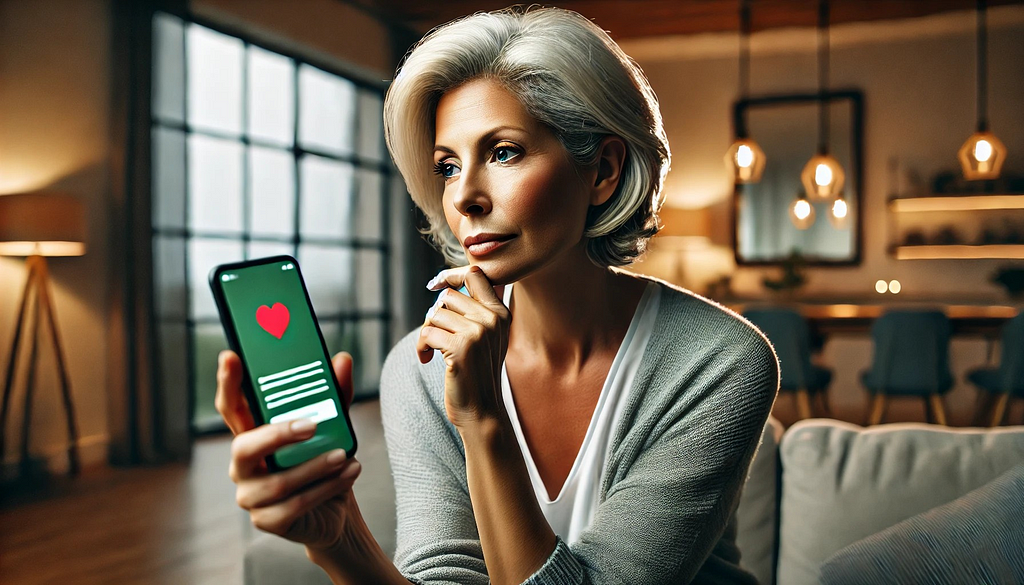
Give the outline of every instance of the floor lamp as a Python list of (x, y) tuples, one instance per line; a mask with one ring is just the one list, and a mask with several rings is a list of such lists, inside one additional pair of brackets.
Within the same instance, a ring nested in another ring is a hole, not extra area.
[(5, 455), (6, 424), (10, 407), (23, 332), (28, 333), (29, 367), (25, 386), (24, 409), (21, 432), (20, 474), (28, 475), (29, 455), (29, 435), (32, 401), (38, 357), (38, 340), (43, 319), (47, 320), (56, 359), (69, 436), (68, 456), (70, 475), (76, 475), (80, 468), (77, 446), (78, 440), (71, 390), (56, 320), (46, 258), (50, 256), (79, 256), (85, 254), (85, 207), (72, 196), (51, 192), (35, 192), (0, 196), (0, 256), (26, 257), (27, 277), (16, 322), (13, 342), (8, 360), (0, 416), (0, 459)]

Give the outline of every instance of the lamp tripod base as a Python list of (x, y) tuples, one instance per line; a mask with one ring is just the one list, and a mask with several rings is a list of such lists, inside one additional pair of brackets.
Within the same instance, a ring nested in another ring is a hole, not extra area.
[[(22, 477), (30, 473), (29, 435), (32, 402), (38, 358), (38, 340), (41, 321), (46, 317), (56, 359), (69, 436), (68, 457), (70, 475), (75, 476), (80, 472), (80, 461), (78, 451), (78, 437), (69, 380), (53, 307), (46, 260), (44, 256), (34, 255), (27, 258), (28, 275), (16, 323), (14, 338), (9, 358), (0, 413), (0, 460), (5, 454), (6, 424), (14, 386), (14, 380), (23, 330), (32, 334), (29, 343), (29, 367), (25, 387), (24, 407), (21, 432), (20, 471)], [(25, 323), (29, 304), (33, 299), (32, 322), (30, 326)]]

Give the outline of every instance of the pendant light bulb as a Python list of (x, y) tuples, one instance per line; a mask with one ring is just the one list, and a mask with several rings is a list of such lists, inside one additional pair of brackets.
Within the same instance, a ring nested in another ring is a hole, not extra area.
[(812, 157), (805, 166), (801, 177), (808, 199), (812, 201), (823, 201), (835, 199), (841, 194), (845, 180), (845, 174), (839, 162), (829, 154), (819, 154)]
[(727, 152), (725, 160), (733, 175), (734, 182), (738, 184), (747, 183), (754, 183), (760, 180), (764, 170), (766, 159), (763, 151), (755, 141), (751, 139), (740, 138), (735, 141)]
[(991, 132), (976, 132), (969, 137), (959, 150), (958, 156), (965, 179), (970, 180), (989, 180), (998, 178), (1002, 167), (1005, 161), (1007, 152), (1005, 145)]
[(849, 208), (844, 198), (840, 196), (832, 203), (828, 219), (830, 223), (837, 229), (844, 229), (848, 226)]
[(790, 206), (789, 213), (791, 221), (795, 227), (801, 230), (807, 229), (815, 222), (815, 209), (801, 192)]

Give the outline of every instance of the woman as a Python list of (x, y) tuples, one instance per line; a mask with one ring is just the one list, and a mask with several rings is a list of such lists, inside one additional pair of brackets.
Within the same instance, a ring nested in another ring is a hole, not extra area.
[[(430, 32), (407, 57), (387, 94), (384, 117), (388, 146), (414, 200), (429, 220), (429, 234), (453, 266), (427, 285), (442, 291), (422, 327), (406, 336), (388, 355), (381, 382), (381, 408), (397, 496), (398, 548), (394, 562), (387, 559), (364, 525), (350, 488), (360, 468), (341, 453), (329, 453), (283, 473), (268, 475), (260, 462), (269, 452), (312, 435), (312, 423), (253, 427), (238, 390), (238, 358), (226, 351), (219, 368), (218, 407), (235, 432), (230, 475), (238, 484), (238, 500), (260, 528), (305, 544), (308, 555), (338, 583), (622, 583), (753, 582), (738, 566), (730, 519), (778, 385), (777, 360), (765, 337), (733, 314), (689, 292), (613, 269), (638, 257), (653, 234), (669, 153), (656, 98), (639, 69), (604, 32), (576, 13), (555, 8), (473, 15)], [(339, 381), (351, 389), (351, 358), (341, 353), (334, 361)]]

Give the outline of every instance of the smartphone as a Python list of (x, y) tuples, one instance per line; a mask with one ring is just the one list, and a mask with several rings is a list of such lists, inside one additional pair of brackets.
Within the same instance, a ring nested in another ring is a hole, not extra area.
[(357, 444), (348, 414), (343, 404), (328, 352), (297, 262), (293, 257), (283, 255), (217, 266), (210, 272), (209, 281), (230, 348), (240, 356), (243, 367), (242, 387), (256, 424), (277, 423), (306, 417), (317, 423), (315, 435), (308, 440), (279, 449), (267, 459), (268, 467), (275, 470), (292, 467), (330, 450), (343, 448), (350, 458), (356, 452)]

